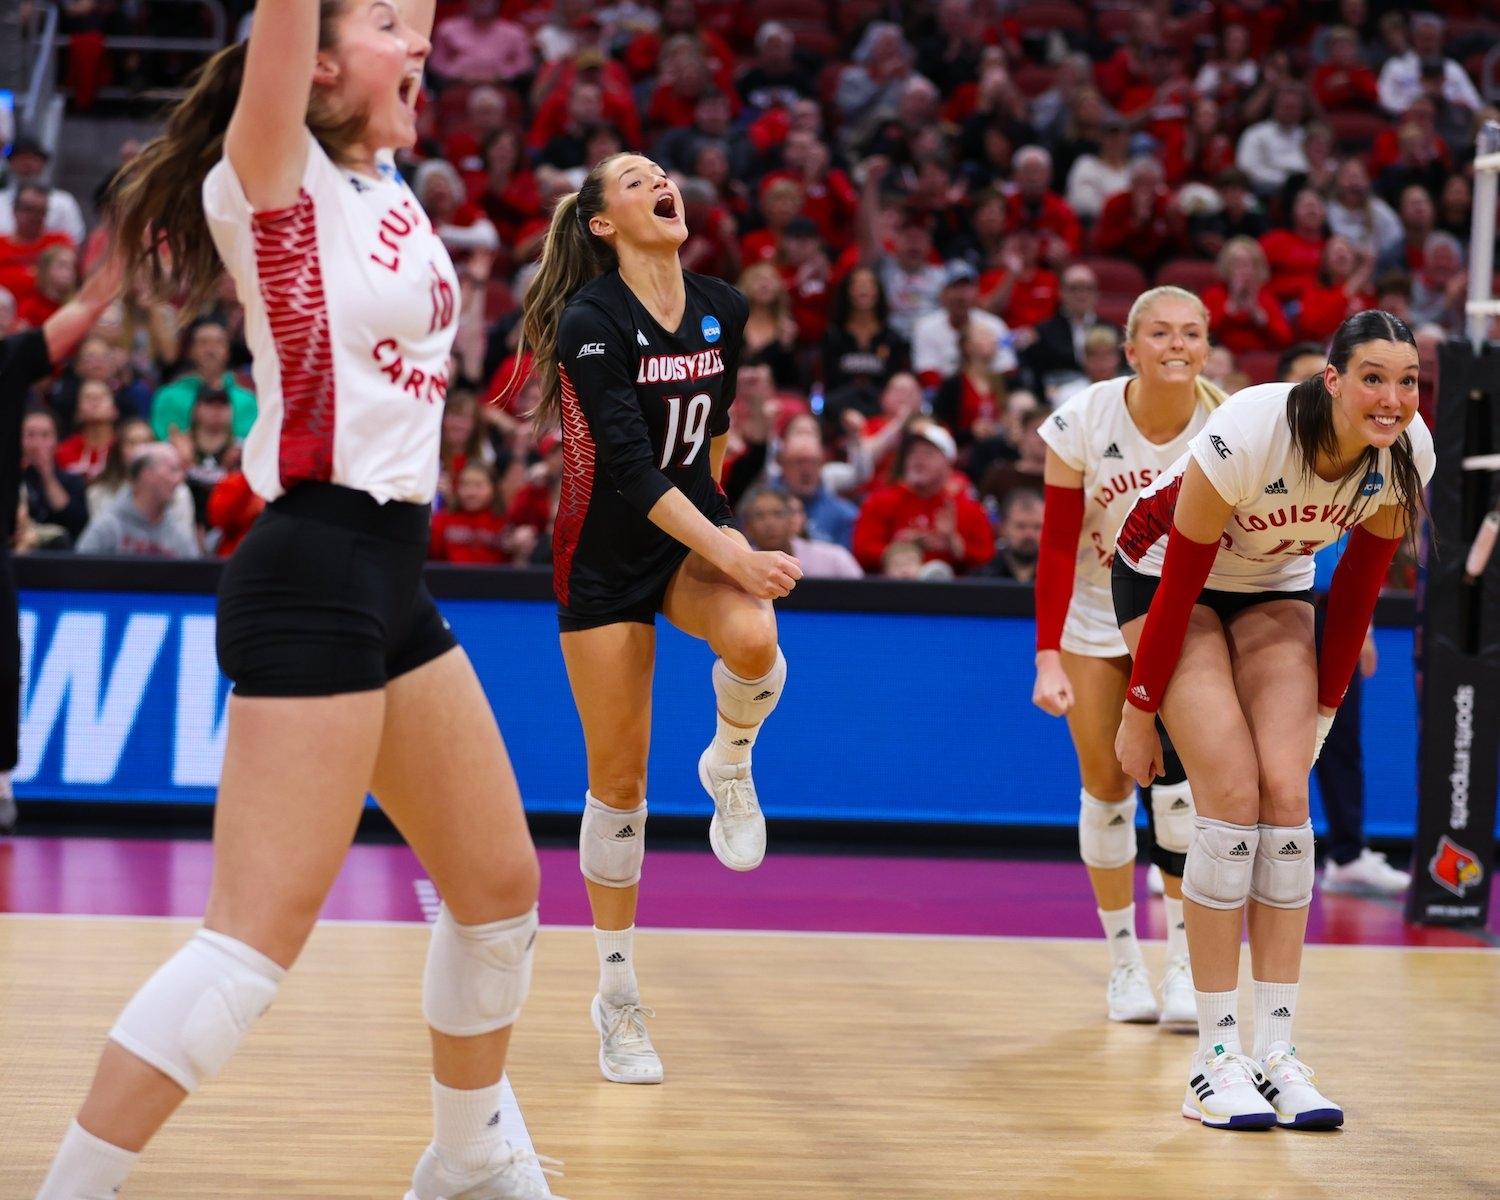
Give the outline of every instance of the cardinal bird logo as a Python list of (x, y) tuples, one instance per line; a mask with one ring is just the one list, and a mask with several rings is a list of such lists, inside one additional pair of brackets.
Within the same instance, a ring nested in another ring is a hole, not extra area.
[(1437, 850), (1429, 865), (1430, 874), (1435, 882), (1458, 897), (1463, 898), (1468, 888), (1477, 886), (1483, 878), (1483, 869), (1476, 856), (1444, 835), (1440, 840)]

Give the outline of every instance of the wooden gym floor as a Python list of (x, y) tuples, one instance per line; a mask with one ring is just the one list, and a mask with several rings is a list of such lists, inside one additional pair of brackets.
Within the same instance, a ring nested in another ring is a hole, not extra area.
[[(1349, 1115), (1345, 1131), (1323, 1134), (1209, 1132), (1177, 1115), (1191, 1039), (1146, 1027), (1111, 1025), (1101, 1018), (1106, 959), (1097, 940), (642, 932), (639, 967), (668, 1078), (663, 1087), (630, 1088), (601, 1081), (587, 1008), (596, 979), (592, 938), (586, 930), (548, 927), (541, 935), (534, 990), (517, 1035), (509, 1074), (536, 1147), (567, 1164), (552, 1190), (573, 1200), (989, 1200), (1007, 1197), (1500, 1198), (1500, 956), (1493, 951), (1317, 946), (1308, 948), (1298, 1029), (1304, 1052)], [(428, 931), (418, 924), (331, 922), (320, 927), (277, 1002), (222, 1078), (191, 1100), (146, 1153), (123, 1200), (319, 1198), (400, 1199), (431, 1128), (419, 986)], [(176, 919), (0, 916), (0, 1200), (29, 1200), (87, 1083), (104, 1033), (128, 995), (195, 927)], [(1148, 962), (1158, 970), (1161, 946), (1147, 945)]]

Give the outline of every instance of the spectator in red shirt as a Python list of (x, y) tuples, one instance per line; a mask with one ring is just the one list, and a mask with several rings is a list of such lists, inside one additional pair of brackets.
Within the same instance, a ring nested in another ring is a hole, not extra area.
[(15, 233), (0, 236), (0, 286), (11, 292), (19, 306), (23, 306), (35, 289), (37, 264), (43, 252), (54, 246), (74, 247), (74, 241), (65, 233), (46, 230), (44, 226), (48, 208), (49, 189), (35, 184), (23, 184), (17, 188), (14, 204), (15, 218)]
[(817, 224), (820, 235), (837, 252), (847, 246), (853, 238), (854, 221), (859, 199), (857, 191), (845, 171), (830, 166), (830, 150), (815, 131), (808, 129), (792, 129), (787, 134), (782, 150), (783, 170), (769, 174), (768, 179), (787, 177), (795, 179), (803, 189), (802, 213)]
[(476, 462), (487, 466), (495, 455), (487, 440), (484, 427), (477, 418), (477, 402), (472, 392), (454, 389), (448, 395), (441, 423), (439, 492), (445, 505), (453, 505), (456, 494), (457, 477), (469, 463)]
[(1044, 147), (1024, 146), (1014, 154), (1013, 169), (1016, 189), (1007, 200), (1007, 232), (1028, 227), (1043, 237), (1042, 259), (1054, 267), (1078, 255), (1082, 245), (1081, 227), (1077, 216), (1063, 198), (1050, 190), (1053, 172), (1051, 155)]
[(86, 483), (92, 483), (101, 475), (106, 465), (110, 448), (115, 443), (115, 424), (119, 416), (113, 392), (105, 381), (87, 379), (78, 388), (75, 418), (76, 431), (57, 446), (56, 461), (60, 469), (82, 477)]
[(730, 280), (739, 274), (741, 265), (740, 251), (735, 222), (727, 207), (720, 202), (713, 186), (703, 179), (694, 177), (682, 180), (679, 188), (684, 206), (684, 219), (689, 231), (688, 238), (678, 250), (683, 269)]
[(1303, 293), (1295, 325), (1298, 338), (1325, 345), (1345, 318), (1365, 309), (1375, 307), (1376, 299), (1373, 287), (1374, 257), (1371, 252), (1358, 248), (1346, 238), (1334, 235), (1326, 242), (1318, 284)]
[(1159, 25), (1156, 13), (1148, 9), (1134, 11), (1126, 42), (1109, 58), (1095, 68), (1095, 77), (1099, 90), (1115, 108), (1131, 89), (1149, 83), (1146, 61), (1148, 48), (1159, 40)]
[(982, 441), (997, 435), (1004, 411), (1006, 391), (1004, 377), (995, 371), (993, 366), (998, 344), (994, 329), (971, 323), (961, 337), (962, 360), (959, 371), (945, 379), (938, 387), (932, 403), (933, 416), (951, 432), (961, 448), (977, 440)]
[(860, 512), (853, 534), (853, 552), (863, 568), (872, 573), (881, 571), (884, 552), (894, 541), (911, 540), (921, 545), (925, 561), (945, 561), (959, 573), (980, 568), (994, 557), (994, 535), (984, 508), (973, 498), (967, 479), (953, 470), (958, 451), (951, 435), (935, 422), (913, 427), (902, 448), (898, 483), (873, 491)]
[(456, 487), (456, 507), (438, 512), (432, 517), (429, 559), (456, 563), (498, 565), (506, 560), (502, 542), (506, 520), (494, 511), (496, 491), (494, 477), (489, 466), (476, 462), (468, 464), (459, 472)]
[(1452, 173), (1452, 160), (1448, 145), (1435, 126), (1433, 102), (1427, 97), (1418, 97), (1396, 127), (1383, 129), (1376, 137), (1370, 157), (1371, 170), (1378, 178), (1377, 190), (1389, 201), (1394, 203), (1402, 187), (1418, 183), (1435, 194)]
[(76, 293), (80, 284), (78, 253), (72, 246), (58, 245), (49, 247), (37, 258), (35, 290), (18, 305), (17, 317), (21, 325), (38, 329), (65, 303)]
[(744, 105), (758, 113), (789, 107), (799, 98), (810, 97), (813, 93), (812, 73), (806, 65), (797, 61), (795, 50), (795, 36), (787, 26), (775, 20), (761, 25), (755, 36), (756, 59), (736, 84)]
[(617, 128), (624, 139), (633, 146), (641, 143), (640, 125), (631, 95), (607, 92), (592, 68), (579, 71), (579, 77), (566, 89), (559, 87), (540, 105), (532, 123), (528, 144), (538, 155), (538, 161), (564, 169), (577, 166), (582, 162), (587, 131), (600, 124), (609, 124)]
[(1378, 85), (1375, 73), (1361, 61), (1358, 37), (1352, 29), (1339, 25), (1329, 31), (1327, 37), (1327, 60), (1315, 68), (1312, 79), (1313, 93), (1325, 111), (1378, 111)]
[(1267, 282), (1269, 274), (1265, 253), (1257, 242), (1248, 238), (1234, 238), (1227, 243), (1218, 258), (1217, 269), (1221, 282), (1206, 289), (1201, 298), (1209, 313), (1214, 340), (1239, 355), (1258, 350), (1281, 350), (1294, 339), (1280, 304)]
[(706, 61), (720, 90), (727, 92), (733, 88), (736, 57), (730, 46), (719, 34), (705, 26), (697, 11), (695, 0), (663, 0), (658, 27), (639, 33), (627, 45), (621, 58), (634, 79), (642, 81), (658, 74), (666, 46), (674, 37), (687, 36), (695, 42)]
[(658, 81), (647, 106), (646, 125), (655, 131), (692, 126), (698, 101), (706, 95), (720, 91), (698, 39), (690, 35), (675, 35), (663, 45)]
[(1298, 193), (1293, 202), (1291, 228), (1271, 230), (1260, 238), (1259, 242), (1270, 271), (1272, 292), (1281, 300), (1294, 299), (1316, 283), (1328, 234), (1325, 201), (1317, 192), (1309, 188)]
[(1189, 180), (1210, 181), (1235, 166), (1235, 144), (1227, 130), (1222, 108), (1217, 101), (1209, 97), (1199, 97), (1191, 103), (1186, 121), (1165, 122), (1151, 130), (1161, 143), (1161, 158), (1165, 166), (1168, 183), (1176, 187)]
[(978, 291), (980, 306), (1001, 317), (1018, 337), (1018, 344), (1026, 339), (1019, 330), (1032, 328), (1056, 315), (1060, 294), (1059, 278), (1055, 273), (1039, 264), (1040, 240), (1033, 231), (1023, 229), (1006, 237), (999, 252), (990, 260), (999, 264), (980, 275)]
[(805, 194), (801, 183), (782, 174), (762, 182), (760, 194), (760, 212), (764, 227), (748, 233), (741, 240), (741, 258), (746, 267), (758, 262), (769, 262), (777, 259), (782, 232), (791, 220), (802, 214)]
[(530, 169), (520, 132), (512, 125), (493, 132), (483, 149), (485, 170), (482, 182), (472, 198), (494, 225), (499, 234), (502, 251), (509, 251), (527, 228), (542, 219), (541, 197), (535, 174)]
[(560, 498), (563, 470), (563, 448), (561, 438), (554, 434), (543, 436), (537, 448), (541, 459), (529, 468), (524, 482), (512, 498), (506, 517), (507, 525), (504, 541), (508, 561), (514, 565), (550, 561), (550, 540)]
[(1180, 211), (1173, 206), (1171, 192), (1165, 187), (1162, 166), (1155, 158), (1143, 157), (1131, 165), (1129, 189), (1112, 196), (1106, 201), (1094, 233), (1095, 252), (1131, 260), (1147, 271), (1185, 249), (1185, 225)]
[(792, 316), (797, 328), (797, 342), (804, 346), (817, 345), (828, 329), (831, 267), (816, 223), (803, 215), (789, 222), (782, 234), (778, 266), (790, 299)]

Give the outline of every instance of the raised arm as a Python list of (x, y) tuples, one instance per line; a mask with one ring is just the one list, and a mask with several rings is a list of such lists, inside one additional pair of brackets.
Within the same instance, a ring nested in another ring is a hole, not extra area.
[(296, 202), (307, 154), (306, 114), (313, 84), (319, 37), (319, 0), (258, 0), (247, 51), (241, 91), (226, 134), (225, 151), (252, 208), (261, 211), (283, 208)]
[(109, 305), (120, 295), (123, 279), (123, 263), (112, 247), (96, 271), (88, 277), (75, 295), (47, 319), (42, 326), (50, 362), (56, 368), (73, 352)]

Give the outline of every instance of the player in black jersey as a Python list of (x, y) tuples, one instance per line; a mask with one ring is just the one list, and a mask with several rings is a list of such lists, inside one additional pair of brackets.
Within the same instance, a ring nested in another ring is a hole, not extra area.
[(718, 858), (733, 870), (753, 870), (765, 854), (765, 829), (750, 771), (751, 750), (760, 727), (780, 697), (786, 674), (771, 601), (789, 593), (802, 573), (795, 559), (781, 552), (755, 552), (729, 524), (729, 507), (718, 485), (748, 307), (743, 295), (725, 282), (682, 271), (677, 250), (687, 236), (679, 190), (652, 160), (628, 152), (605, 159), (555, 208), (539, 272), (528, 290), (522, 331), (543, 385), (537, 423), (562, 426), (565, 470), (554, 535), (554, 567), (562, 649), (587, 745), (588, 786), (579, 855), (594, 918), (602, 976), (591, 1014), (601, 1037), (600, 1067), (607, 1080), (626, 1083), (659, 1083), (663, 1069), (645, 1028), (633, 960), (634, 921), (643, 856), (656, 612), (690, 635), (706, 640), (718, 656), (712, 674), (718, 713), (717, 732), (697, 764), (699, 777), (715, 804), (709, 839)]

